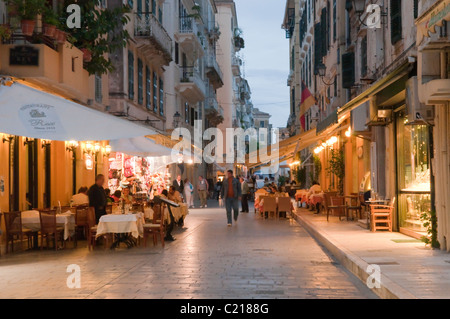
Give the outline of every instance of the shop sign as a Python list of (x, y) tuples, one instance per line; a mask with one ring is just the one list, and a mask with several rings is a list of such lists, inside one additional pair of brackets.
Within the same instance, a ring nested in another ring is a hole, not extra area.
[(88, 154), (86, 154), (85, 157), (85, 165), (87, 170), (93, 170), (93, 164), (94, 162), (92, 156)]
[(30, 133), (40, 133), (44, 132), (55, 133), (60, 131), (62, 126), (60, 124), (58, 116), (54, 106), (49, 105), (45, 104), (28, 104), (22, 106), (19, 110), (19, 117), (24, 125)]
[(434, 33), (436, 32), (436, 26), (442, 26), (444, 21), (450, 21), (450, 0), (443, 0), (435, 5), (423, 15), (417, 19), (417, 37), (416, 41), (419, 45), (421, 43), (424, 37), (428, 37), (430, 36), (429, 32)]
[(13, 48), (10, 48), (10, 65), (33, 66), (38, 66), (39, 64), (39, 50), (33, 47), (29, 46), (17, 46)]

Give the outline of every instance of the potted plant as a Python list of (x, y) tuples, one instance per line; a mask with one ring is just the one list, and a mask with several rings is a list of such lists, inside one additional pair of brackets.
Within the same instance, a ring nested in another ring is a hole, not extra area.
[(56, 33), (57, 27), (59, 24), (58, 18), (56, 13), (50, 6), (46, 6), (44, 11), (43, 14), (43, 35), (51, 38), (54, 39), (56, 38)]
[(22, 33), (26, 36), (30, 36), (33, 34), (36, 22), (35, 19), (37, 15), (42, 13), (45, 8), (46, 0), (8, 0), (7, 4), (13, 7), (9, 12), (13, 11), (21, 19), (21, 23)]

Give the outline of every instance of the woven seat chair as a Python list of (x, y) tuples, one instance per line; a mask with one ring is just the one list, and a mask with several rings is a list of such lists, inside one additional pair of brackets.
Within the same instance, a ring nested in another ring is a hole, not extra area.
[(61, 244), (65, 249), (64, 232), (64, 227), (58, 227), (56, 223), (56, 210), (48, 210), (44, 211), (39, 211), (41, 230), (40, 229), (41, 237), (41, 251), (44, 247), (44, 238), (46, 238), (46, 245), (49, 249), (49, 240), (52, 236), (53, 238), (55, 251), (58, 249), (57, 241), (61, 239)]

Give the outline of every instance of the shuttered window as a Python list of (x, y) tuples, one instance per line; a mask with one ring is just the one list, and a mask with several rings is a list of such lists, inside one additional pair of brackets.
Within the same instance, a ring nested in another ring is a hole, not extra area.
[(143, 67), (142, 60), (140, 59), (138, 59), (138, 102), (139, 104), (143, 104)]
[(159, 82), (159, 109), (160, 115), (164, 115), (164, 92), (163, 81), (162, 77), (160, 77)]
[(155, 112), (157, 112), (158, 106), (158, 82), (157, 75), (154, 71), (153, 74), (153, 110)]
[(361, 41), (361, 50), (360, 48), (361, 54), (361, 77), (365, 77), (367, 74), (367, 36), (365, 36)]
[(102, 79), (101, 75), (97, 74), (95, 74), (95, 101), (98, 103), (102, 103)]
[(415, 20), (418, 16), (418, 1), (420, 0), (414, 0), (414, 4), (413, 2), (414, 7), (413, 11), (414, 17)]
[(390, 16), (391, 38), (391, 43), (394, 44), (401, 40), (402, 38), (402, 27), (401, 6), (401, 0), (391, 0), (390, 5)]
[(350, 89), (351, 89), (354, 84), (355, 80), (355, 56), (354, 52), (350, 52), (342, 55), (342, 84), (343, 88)]
[(151, 75), (150, 70), (147, 66), (146, 68), (146, 108), (150, 110), (151, 108), (151, 98), (152, 100), (151, 91)]
[(134, 56), (132, 52), (130, 51), (128, 51), (128, 91), (129, 99), (134, 99)]
[(326, 56), (327, 54), (329, 44), (329, 40), (328, 35), (329, 34), (328, 29), (328, 25), (327, 12), (326, 8), (322, 8), (321, 21), (321, 38), (322, 46), (321, 44), (322, 57)]
[(337, 37), (337, 0), (333, 0), (333, 42), (336, 41)]
[(318, 67), (322, 62), (322, 49), (321, 28), (321, 23), (317, 23), (314, 27), (314, 73), (316, 74), (318, 71)]

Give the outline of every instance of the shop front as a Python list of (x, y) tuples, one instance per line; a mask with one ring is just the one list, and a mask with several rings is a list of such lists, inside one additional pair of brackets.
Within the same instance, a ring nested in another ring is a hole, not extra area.
[(409, 124), (406, 116), (403, 111), (395, 114), (396, 120), (396, 128), (397, 146), (396, 150), (397, 166), (398, 220), (400, 231), (417, 238), (426, 235), (426, 230), (423, 226), (423, 221), (421, 217), (424, 213), (429, 214), (431, 210), (430, 161), (430, 137), (428, 125)]

